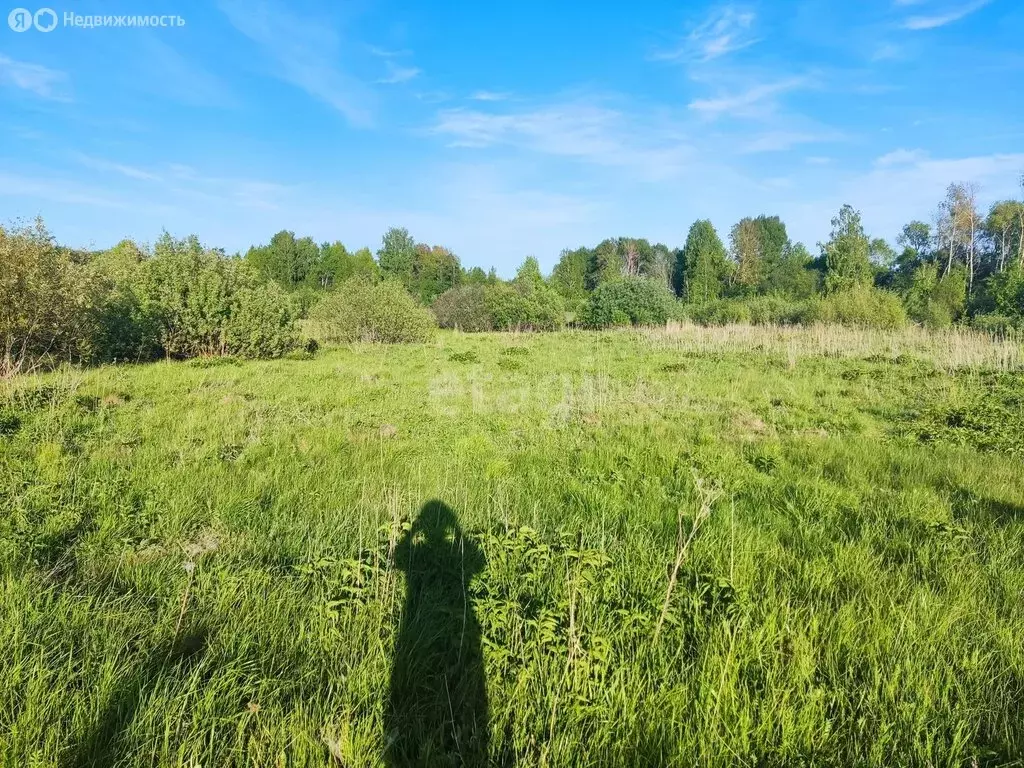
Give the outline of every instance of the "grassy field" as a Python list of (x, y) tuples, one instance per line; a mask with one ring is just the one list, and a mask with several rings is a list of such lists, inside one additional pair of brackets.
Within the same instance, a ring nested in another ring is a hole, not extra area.
[(443, 335), (433, 344), (409, 346), (353, 345), (302, 359), (243, 363), (217, 359), (65, 371), (6, 382), (0, 409), (0, 760), (4, 766), (259, 766), (498, 765), (550, 766), (835, 765), (993, 766), (1024, 765), (1024, 348), (964, 334), (684, 327), (666, 330), (524, 335)]

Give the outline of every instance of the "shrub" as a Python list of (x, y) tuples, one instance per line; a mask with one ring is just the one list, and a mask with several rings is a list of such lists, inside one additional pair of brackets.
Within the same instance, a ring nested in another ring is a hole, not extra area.
[(618, 325), (663, 325), (673, 312), (674, 297), (665, 285), (660, 281), (637, 277), (627, 277), (604, 282), (592, 293), (585, 314), (585, 324), (597, 328)]
[(352, 278), (340, 284), (335, 291), (312, 308), (310, 317), (316, 334), (325, 342), (350, 342), (361, 341), (391, 343), (417, 343), (429, 340), (437, 326), (434, 315), (416, 302), (400, 283), (394, 280), (372, 283), (360, 278)]
[(477, 284), (452, 288), (438, 296), (431, 307), (439, 326), (443, 328), (455, 328), (468, 332), (493, 331), (494, 323), (487, 302), (487, 287)]
[(249, 357), (278, 357), (294, 347), (296, 340), (294, 311), (288, 298), (278, 287), (262, 282), (248, 263), (225, 257), (217, 251), (204, 249), (194, 236), (179, 241), (165, 234), (156, 246), (154, 256), (146, 262), (145, 277), (147, 300), (158, 323), (160, 343), (164, 353), (170, 357), (185, 358), (197, 356), (234, 354)]
[(956, 320), (960, 319), (966, 310), (967, 280), (966, 270), (960, 266), (943, 276), (939, 277), (938, 266), (934, 263), (923, 263), (910, 276), (910, 283), (904, 295), (904, 301), (909, 317), (916, 322), (933, 329), (949, 327)]
[(718, 326), (732, 324), (751, 323), (751, 313), (749, 308), (743, 300), (734, 299), (730, 300), (720, 300), (692, 306), (691, 313), (695, 322), (704, 325)]
[(298, 339), (294, 323), (294, 309), (284, 291), (274, 282), (247, 285), (237, 290), (233, 295), (230, 315), (225, 330), (226, 347), (230, 353), (252, 358), (269, 358), (280, 357), (297, 347)]
[(68, 252), (57, 246), (40, 219), (34, 225), (7, 229), (0, 227), (0, 375), (6, 376), (61, 360), (77, 361), (91, 358), (97, 291), (87, 271), (72, 261)]
[(87, 265), (101, 294), (96, 313), (95, 336), (92, 355), (96, 361), (140, 361), (154, 359), (161, 354), (161, 332), (157, 308), (148, 295), (145, 278), (146, 268), (146, 255), (135, 243), (125, 240), (110, 250), (97, 254)]
[(972, 327), (978, 330), (992, 335), (1005, 336), (1014, 334), (1019, 324), (1016, 318), (1009, 317), (1005, 315), (997, 314), (985, 314), (974, 317), (971, 323)]
[(780, 296), (768, 295), (726, 299), (703, 304), (690, 306), (688, 310), (693, 321), (706, 325), (721, 325), (745, 323), (757, 325), (786, 325), (798, 323), (804, 310), (804, 303), (790, 301)]
[(886, 329), (899, 328), (907, 324), (907, 315), (902, 303), (897, 296), (891, 293), (867, 286), (857, 286), (848, 290), (837, 292), (813, 299), (807, 305), (801, 317), (804, 323), (821, 323)]
[(511, 283), (496, 283), (485, 287), (485, 300), (493, 328), (504, 330), (537, 331), (554, 330), (564, 325), (565, 315), (564, 303), (560, 295), (551, 288), (543, 284), (537, 285), (523, 281)]

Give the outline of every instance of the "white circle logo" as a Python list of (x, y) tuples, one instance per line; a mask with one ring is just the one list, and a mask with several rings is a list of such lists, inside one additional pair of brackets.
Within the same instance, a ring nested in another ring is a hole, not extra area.
[(8, 14), (8, 23), (11, 29), (17, 32), (25, 32), (33, 26), (33, 16), (32, 12), (24, 8), (15, 8)]
[(41, 8), (35, 14), (33, 19), (35, 28), (42, 32), (49, 32), (56, 28), (58, 21), (56, 12), (49, 8)]

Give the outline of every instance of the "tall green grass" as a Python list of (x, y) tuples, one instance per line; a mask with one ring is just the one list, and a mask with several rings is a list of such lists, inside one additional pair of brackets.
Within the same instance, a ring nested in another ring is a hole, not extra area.
[[(794, 329), (750, 343), (685, 329), (671, 333), (445, 334), (428, 346), (355, 345), (321, 352), (315, 359), (238, 363), (224, 359), (66, 371), (7, 382), (0, 411), (0, 760), (10, 766), (386, 765), (404, 736), (394, 714), (392, 673), (410, 602), (401, 554), (423, 505), (438, 499), (455, 515), (465, 543), (483, 558), (464, 589), (482, 650), (490, 762), (499, 765), (1019, 765), (1024, 746), (1024, 458), (1016, 438), (1024, 429), (1020, 352), (968, 357), (940, 341), (905, 343), (892, 355), (892, 337), (858, 332), (861, 346), (838, 356), (816, 329)], [(473, 760), (471, 744), (421, 733), (419, 762), (445, 766)]]

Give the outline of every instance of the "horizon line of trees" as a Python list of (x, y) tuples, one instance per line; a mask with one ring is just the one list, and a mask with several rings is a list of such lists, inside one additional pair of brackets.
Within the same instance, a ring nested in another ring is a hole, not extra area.
[[(858, 210), (844, 204), (831, 221), (831, 234), (815, 254), (790, 238), (783, 220), (767, 214), (742, 218), (723, 239), (706, 218), (693, 223), (681, 248), (634, 237), (610, 237), (594, 246), (563, 250), (550, 275), (544, 276), (536, 259), (528, 257), (511, 280), (500, 279), (493, 268), (463, 267), (457, 255), (443, 246), (418, 243), (405, 228), (389, 228), (375, 254), (365, 247), (351, 252), (339, 241), (318, 243), (285, 230), (240, 256), (204, 246), (195, 236), (177, 239), (165, 232), (151, 248), (126, 239), (109, 250), (89, 252), (59, 246), (40, 220), (32, 226), (0, 228), (0, 376), (50, 361), (102, 361), (223, 354), (277, 357), (303, 343), (296, 323), (322, 304), (339, 313), (349, 294), (345, 331), (351, 338), (402, 339), (370, 327), (390, 311), (414, 320), (421, 339), (424, 314), (412, 312), (393, 290), (367, 293), (353, 285), (395, 284), (420, 307), (432, 310), (433, 324), (470, 331), (655, 324), (676, 319), (707, 323), (747, 322), (764, 323), (831, 322), (892, 327), (912, 321), (935, 329), (964, 321), (993, 332), (1024, 327), (1024, 199), (998, 201), (982, 216), (975, 183), (950, 184), (932, 222), (912, 221), (903, 228), (894, 246), (866, 233)], [(314, 313), (323, 328), (331, 324), (322, 308)]]

